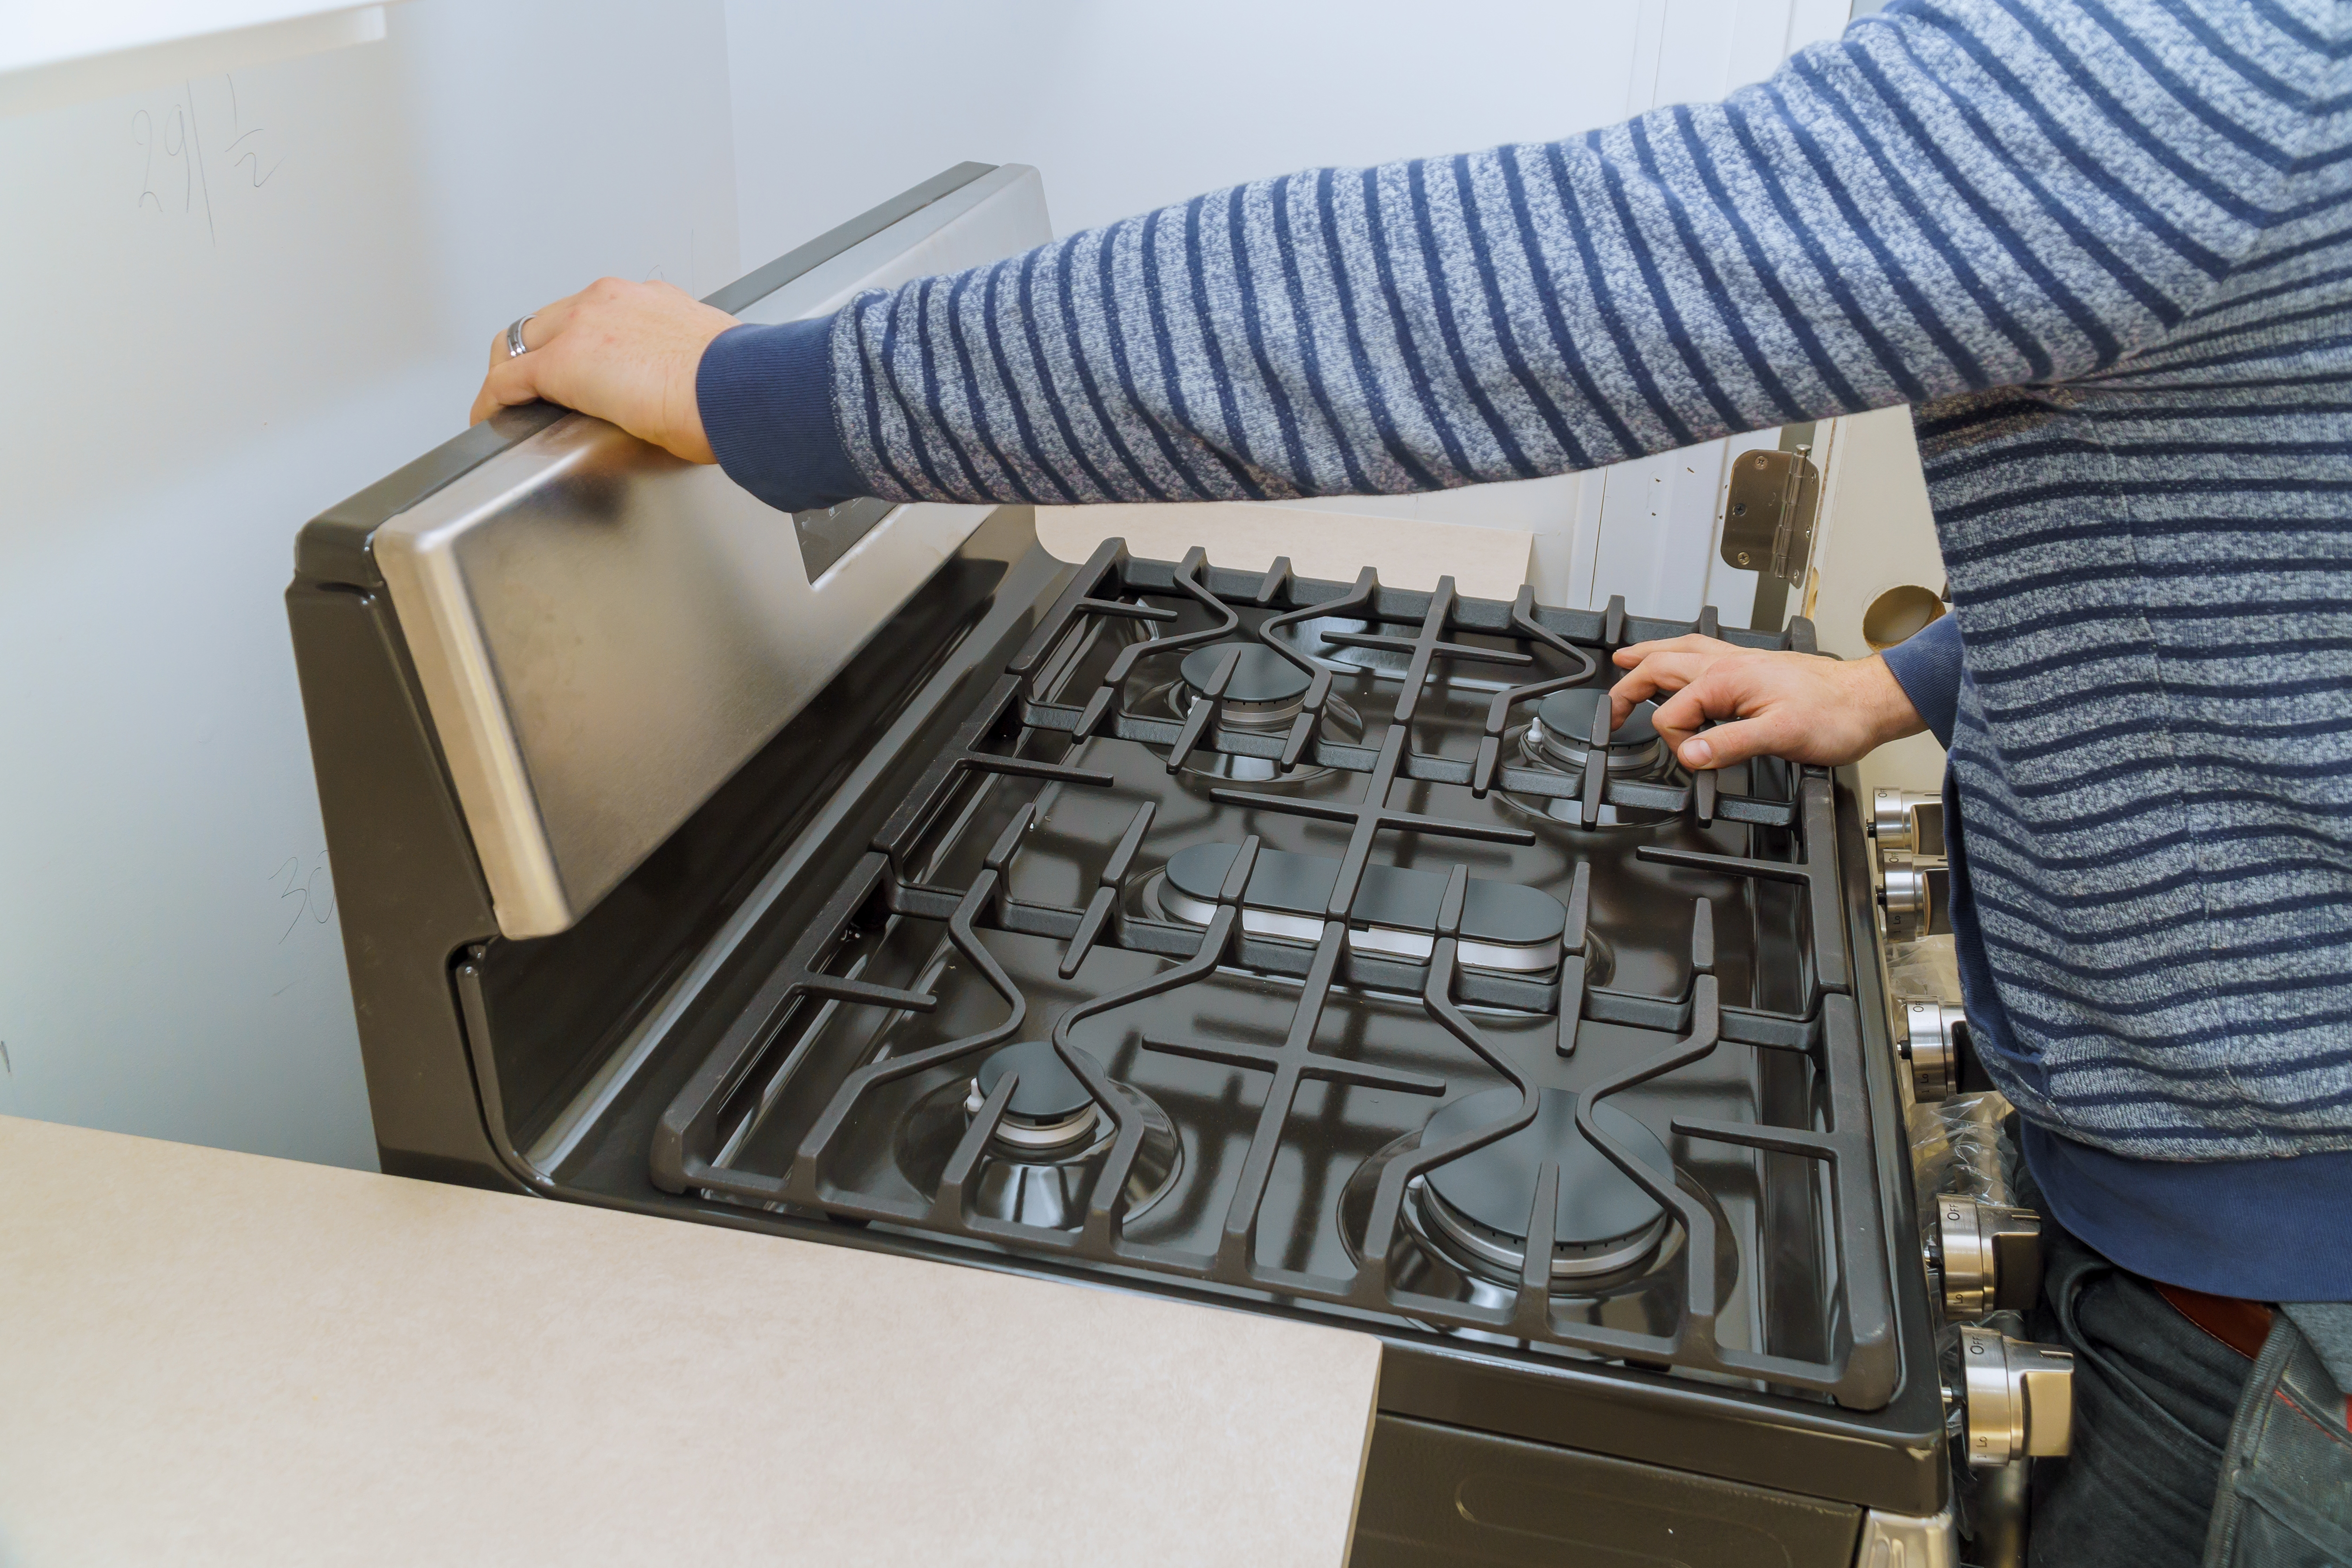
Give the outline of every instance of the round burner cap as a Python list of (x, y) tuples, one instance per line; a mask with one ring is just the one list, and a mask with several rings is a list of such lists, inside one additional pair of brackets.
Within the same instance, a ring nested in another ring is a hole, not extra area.
[[(1429, 1187), (1453, 1209), (1497, 1235), (1523, 1239), (1541, 1162), (1549, 1158), (1560, 1167), (1556, 1242), (1565, 1247), (1590, 1248), (1640, 1231), (1661, 1218), (1659, 1203), (1585, 1138), (1574, 1122), (1579, 1096), (1571, 1091), (1543, 1090), (1536, 1120), (1528, 1126), (1427, 1173)], [(1521, 1100), (1518, 1090), (1501, 1087), (1449, 1103), (1431, 1118), (1421, 1137), (1424, 1148), (1513, 1117)], [(1604, 1100), (1594, 1112), (1600, 1128), (1666, 1182), (1675, 1180), (1671, 1157), (1663, 1142), (1648, 1127)]]
[(1092, 1096), (1049, 1041), (1032, 1040), (1003, 1047), (982, 1061), (974, 1081), (982, 1098), (993, 1092), (1008, 1070), (1017, 1071), (1020, 1081), (1007, 1108), (1008, 1114), (1033, 1123), (1055, 1123), (1076, 1116), (1092, 1104)]
[[(1603, 687), (1585, 686), (1557, 692), (1543, 700), (1536, 713), (1546, 733), (1564, 745), (1581, 747), (1588, 744), (1596, 713), (1606, 695)], [(1653, 719), (1656, 710), (1654, 701), (1637, 703), (1624, 723), (1612, 733), (1610, 743), (1613, 749), (1647, 747), (1658, 738)]]
[[(1311, 683), (1309, 674), (1269, 647), (1258, 643), (1238, 643), (1239, 655), (1224, 695), (1230, 700), (1248, 704), (1285, 703), (1303, 696)], [(1182, 679), (1196, 691), (1205, 691), (1213, 678), (1220, 660), (1237, 644), (1228, 643), (1207, 645), (1185, 656), (1180, 667)]]

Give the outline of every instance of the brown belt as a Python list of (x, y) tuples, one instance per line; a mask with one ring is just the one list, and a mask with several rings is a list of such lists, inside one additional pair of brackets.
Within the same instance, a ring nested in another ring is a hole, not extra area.
[(2250, 1360), (2257, 1358), (2271, 1330), (2273, 1310), (2268, 1303), (2209, 1294), (2169, 1284), (2151, 1281), (2163, 1299), (2183, 1316), (2218, 1342)]

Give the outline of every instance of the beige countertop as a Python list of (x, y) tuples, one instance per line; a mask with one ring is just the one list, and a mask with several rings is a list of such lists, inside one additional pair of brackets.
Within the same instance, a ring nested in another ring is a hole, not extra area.
[(1133, 1564), (1342, 1564), (1379, 1379), (1378, 1341), (1337, 1330), (681, 1222), (0, 1117), (0, 1568), (517, 1563)]

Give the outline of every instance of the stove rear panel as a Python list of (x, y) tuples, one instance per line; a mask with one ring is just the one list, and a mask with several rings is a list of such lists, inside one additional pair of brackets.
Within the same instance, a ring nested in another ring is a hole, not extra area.
[[(369, 544), (394, 605), (504, 936), (549, 936), (578, 921), (814, 696), (989, 512), (988, 507), (858, 503), (792, 521), (735, 486), (718, 468), (681, 463), (599, 420), (568, 414), (381, 521)], [(731, 301), (764, 279), (766, 291), (733, 305), (744, 321), (769, 324), (827, 314), (862, 290), (993, 259), (1051, 239), (1040, 181), (1032, 168), (968, 166), (961, 183), (782, 280), (768, 268), (726, 294)]]

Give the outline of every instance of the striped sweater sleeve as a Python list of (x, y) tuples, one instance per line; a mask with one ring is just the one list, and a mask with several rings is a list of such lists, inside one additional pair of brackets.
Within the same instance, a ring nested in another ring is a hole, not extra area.
[[(1320, 169), (1239, 186), (1069, 237), (995, 264), (861, 297), (830, 324), (826, 355), (790, 377), (762, 371), (772, 329), (744, 329), (720, 339), (704, 370), (704, 407), (722, 461), (757, 493), (787, 507), (835, 500), (849, 478), (888, 498), (1063, 503), (1409, 492), (1594, 467), (1735, 432), (1996, 386), (2063, 380), (2112, 363), (2178, 323), (2252, 241), (2256, 204), (2149, 200), (2141, 191), (2179, 188), (2183, 159), (2235, 179), (2228, 116), (2193, 93), (2227, 95), (2231, 83), (2141, 69), (2173, 26), (2163, 0), (1899, 0), (1720, 103), (1664, 108), (1580, 138), (1361, 169)], [(2146, 124), (2182, 128), (2158, 143)]]

